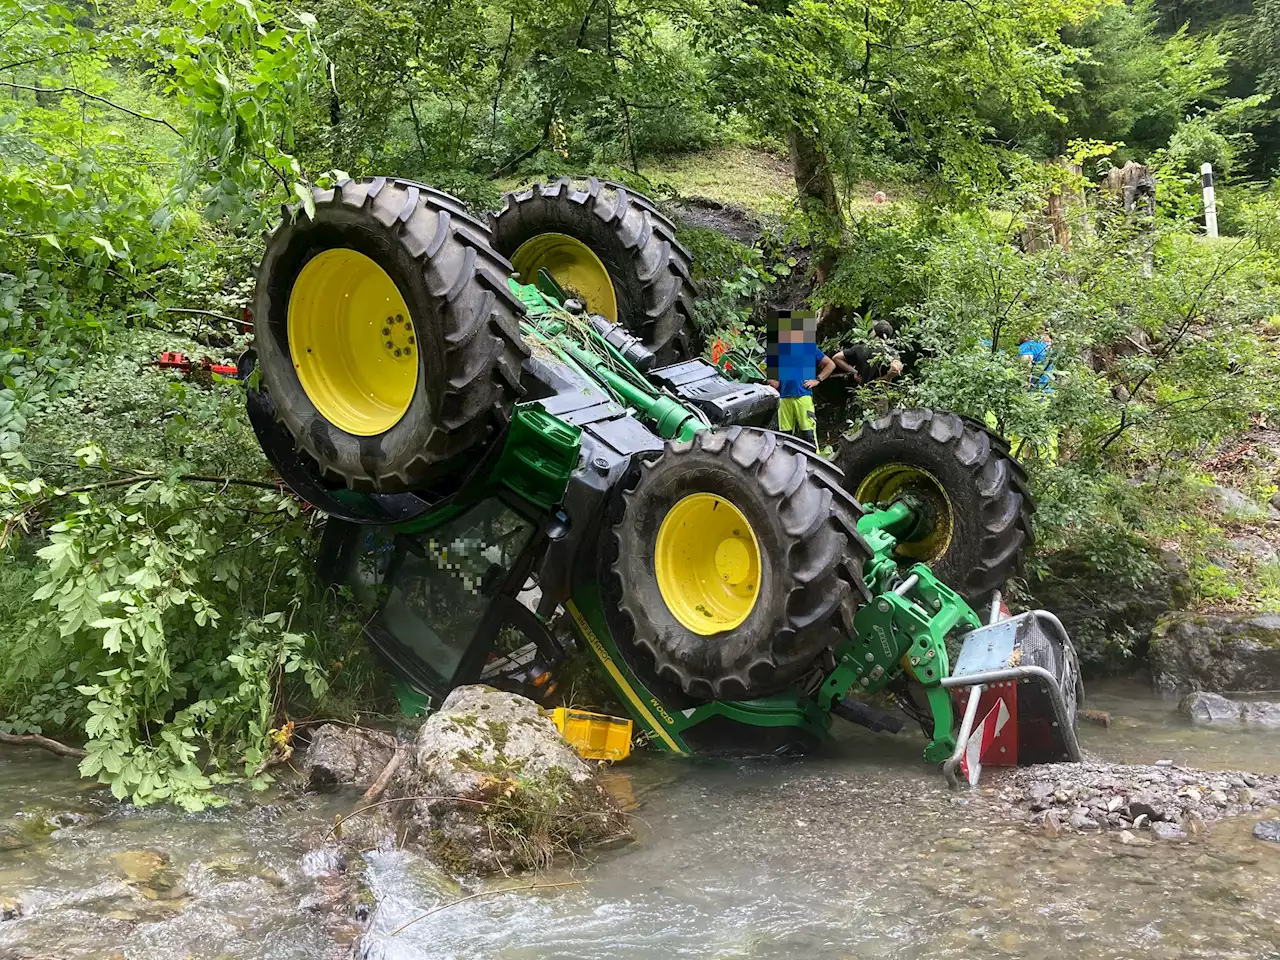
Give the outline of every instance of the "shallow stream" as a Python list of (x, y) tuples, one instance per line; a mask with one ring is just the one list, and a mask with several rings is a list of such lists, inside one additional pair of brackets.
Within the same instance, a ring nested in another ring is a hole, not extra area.
[[(925, 741), (918, 734), (887, 738), (848, 727), (823, 756), (800, 761), (710, 762), (643, 758), (612, 771), (613, 789), (633, 802), (638, 841), (537, 878), (501, 879), (485, 889), (518, 888), (455, 903), (393, 934), (404, 923), (469, 894), (416, 857), (400, 852), (369, 854), (367, 876), (378, 904), (363, 936), (326, 902), (347, 905), (322, 856), (305, 851), (353, 801), (350, 795), (239, 804), (198, 816), (120, 807), (74, 780), (72, 764), (38, 753), (0, 752), (0, 896), (19, 899), (25, 916), (0, 923), (0, 957), (273, 958), (359, 955), (370, 958), (623, 958), (1142, 957), (1280, 957), (1280, 847), (1251, 839), (1253, 817), (1224, 822), (1188, 844), (1124, 845), (1115, 834), (1047, 838), (1000, 818), (989, 798), (1001, 772), (989, 769), (980, 793), (956, 795), (917, 759)], [(1091, 688), (1090, 705), (1112, 713), (1112, 727), (1081, 727), (1083, 746), (1101, 759), (1280, 773), (1280, 735), (1190, 729), (1140, 686), (1116, 684)]]

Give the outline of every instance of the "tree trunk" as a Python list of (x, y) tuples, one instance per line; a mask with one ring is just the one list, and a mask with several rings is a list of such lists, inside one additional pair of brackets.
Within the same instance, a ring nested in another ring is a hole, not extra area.
[[(802, 209), (814, 219), (820, 233), (814, 240), (814, 250), (816, 277), (819, 286), (826, 281), (835, 267), (840, 241), (844, 231), (844, 223), (834, 178), (824, 149), (817, 137), (797, 124), (792, 124), (788, 136), (789, 150), (798, 196)], [(819, 323), (838, 324), (843, 318), (846, 308), (829, 305), (823, 311)]]

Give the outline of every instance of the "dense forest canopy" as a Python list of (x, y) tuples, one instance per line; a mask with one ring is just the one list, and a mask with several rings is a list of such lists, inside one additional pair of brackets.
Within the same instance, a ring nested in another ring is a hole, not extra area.
[[(311, 205), (311, 188), (348, 176), (393, 175), (434, 184), (483, 212), (516, 184), (563, 175), (608, 175), (687, 212), (691, 193), (739, 200), (739, 236), (688, 221), (680, 236), (696, 253), (701, 338), (758, 350), (765, 303), (822, 306), (824, 343), (862, 337), (873, 319), (889, 319), (916, 362), (903, 380), (851, 392), (844, 409), (822, 413), (831, 431), (885, 403), (932, 404), (987, 418), (1024, 442), (1039, 503), (1040, 568), (1055, 551), (1080, 550), (1091, 568), (1137, 583), (1161, 546), (1184, 551), (1200, 604), (1276, 606), (1280, 573), (1273, 561), (1226, 569), (1212, 558), (1229, 531), (1188, 507), (1222, 471), (1261, 503), (1275, 492), (1274, 469), (1237, 453), (1276, 423), (1280, 396), (1280, 0), (755, 0), (393, 0), (0, 2), (0, 550), (0, 729), (87, 736), (83, 771), (140, 802), (168, 799), (199, 807), (223, 779), (265, 784), (271, 759), (287, 751), (289, 717), (377, 708), (381, 691), (341, 597), (316, 591), (310, 565), (318, 521), (275, 485), (243, 415), (242, 385), (219, 377), (192, 382), (153, 366), (161, 349), (233, 358), (248, 341), (242, 321), (262, 240), (284, 204)], [(1156, 184), (1155, 217), (1125, 216), (1103, 178), (1130, 160), (1145, 164)], [(1056, 354), (1053, 394), (1028, 392), (1017, 342), (1052, 329)], [(1222, 239), (1203, 238), (1199, 166), (1215, 167)], [(1092, 639), (1084, 653), (1099, 662), (1132, 654), (1136, 638), (1108, 635)], [(693, 190), (683, 180), (692, 165), (709, 172)], [(1049, 243), (1044, 210), (1060, 204)]]

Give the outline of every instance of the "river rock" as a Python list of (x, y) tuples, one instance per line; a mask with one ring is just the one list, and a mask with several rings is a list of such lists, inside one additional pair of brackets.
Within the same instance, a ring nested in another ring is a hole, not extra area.
[(1256, 839), (1280, 844), (1280, 820), (1260, 821), (1254, 826), (1253, 835)]
[(125, 850), (112, 854), (111, 859), (119, 870), (129, 882), (143, 885), (151, 883), (169, 864), (169, 856), (165, 852), (154, 850)]
[(1242, 721), (1247, 725), (1270, 728), (1280, 728), (1280, 703), (1265, 701), (1250, 701), (1242, 704)]
[(387, 765), (396, 747), (395, 738), (387, 733), (348, 725), (324, 724), (315, 731), (301, 761), (300, 771), (310, 789), (326, 789), (340, 784), (371, 783)]
[(1152, 633), (1150, 656), (1153, 681), (1157, 691), (1167, 697), (1193, 691), (1257, 691), (1280, 690), (1280, 614), (1266, 613), (1204, 614), (1177, 613), (1163, 618)]
[(19, 901), (10, 897), (0, 897), (0, 921), (6, 921), (19, 918), (22, 914), (21, 905)]
[(1151, 824), (1150, 829), (1151, 833), (1156, 839), (1163, 840), (1175, 840), (1186, 839), (1188, 835), (1186, 831), (1176, 824), (1162, 821), (1156, 821)]
[[(1134, 659), (1145, 658), (1151, 632), (1162, 616), (1185, 605), (1191, 594), (1191, 582), (1187, 567), (1178, 554), (1171, 551), (1152, 551), (1152, 571), (1136, 583), (1099, 572), (1095, 563), (1084, 549), (1068, 547), (1047, 557), (1043, 578), (1031, 586), (1037, 604), (1059, 616), (1085, 665), (1108, 670), (1130, 669)], [(1134, 658), (1126, 658), (1118, 652), (1122, 646), (1130, 650)]]
[(1280, 510), (1270, 504), (1263, 506), (1255, 502), (1242, 492), (1233, 488), (1220, 486), (1210, 486), (1207, 491), (1224, 515), (1235, 518), (1249, 520), (1265, 519), (1272, 515), (1280, 516)]
[(408, 801), (401, 807), (410, 839), (419, 842), (449, 871), (461, 874), (484, 874), (546, 865), (556, 853), (630, 835), (625, 819), (598, 778), (596, 769), (582, 760), (533, 701), (479, 684), (456, 688), (420, 729), (412, 754), (412, 768), (404, 786), (406, 796), (424, 798)]
[[(1208, 771), (1176, 766), (1110, 764), (1092, 759), (1078, 763), (1062, 763), (1016, 768), (994, 797), (1017, 819), (1026, 819), (1033, 825), (1044, 825), (1046, 817), (1056, 817), (1054, 828), (1067, 832), (1087, 833), (1110, 830), (1155, 831), (1168, 837), (1173, 835), (1160, 824), (1172, 826), (1183, 832), (1202, 832), (1215, 821), (1280, 805), (1280, 776)], [(1037, 811), (1053, 804), (1045, 789), (1050, 785), (1062, 795), (1088, 796), (1089, 809), (1077, 808), (1072, 816)], [(1228, 794), (1234, 783), (1249, 784)]]
[(1178, 713), (1186, 717), (1194, 724), (1239, 723), (1241, 719), (1242, 705), (1215, 693), (1199, 692), (1189, 693), (1179, 702)]

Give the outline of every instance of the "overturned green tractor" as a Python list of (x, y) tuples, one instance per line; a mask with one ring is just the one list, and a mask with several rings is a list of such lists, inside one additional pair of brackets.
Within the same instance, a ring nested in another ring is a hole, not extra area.
[[(270, 235), (258, 277), (255, 346), (241, 372), (257, 366), (248, 411), (265, 453), (297, 494), (327, 514), (323, 569), (370, 604), (369, 639), (410, 691), (436, 703), (453, 686), (483, 679), (549, 700), (568, 644), (585, 653), (652, 746), (674, 752), (799, 750), (822, 743), (838, 716), (881, 729), (896, 724), (874, 701), (892, 697), (927, 731), (927, 760), (961, 765), (980, 697), (970, 690), (965, 728), (954, 721), (959, 688), (986, 688), (987, 712), (1000, 719), (993, 685), (1026, 686), (1019, 735), (1024, 759), (1071, 756), (1078, 673), (1069, 640), (1044, 617), (1001, 619), (999, 593), (1031, 544), (1031, 497), (1006, 444), (976, 421), (933, 410), (899, 410), (864, 424), (842, 440), (833, 462), (770, 426), (778, 401), (767, 385), (736, 380), (694, 353), (690, 257), (655, 204), (617, 184), (560, 182), (511, 195), (486, 224), (451, 197), (418, 183), (378, 177), (315, 191), (313, 216), (295, 208)], [(950, 668), (948, 641), (961, 641), (972, 664), (969, 682)]]

